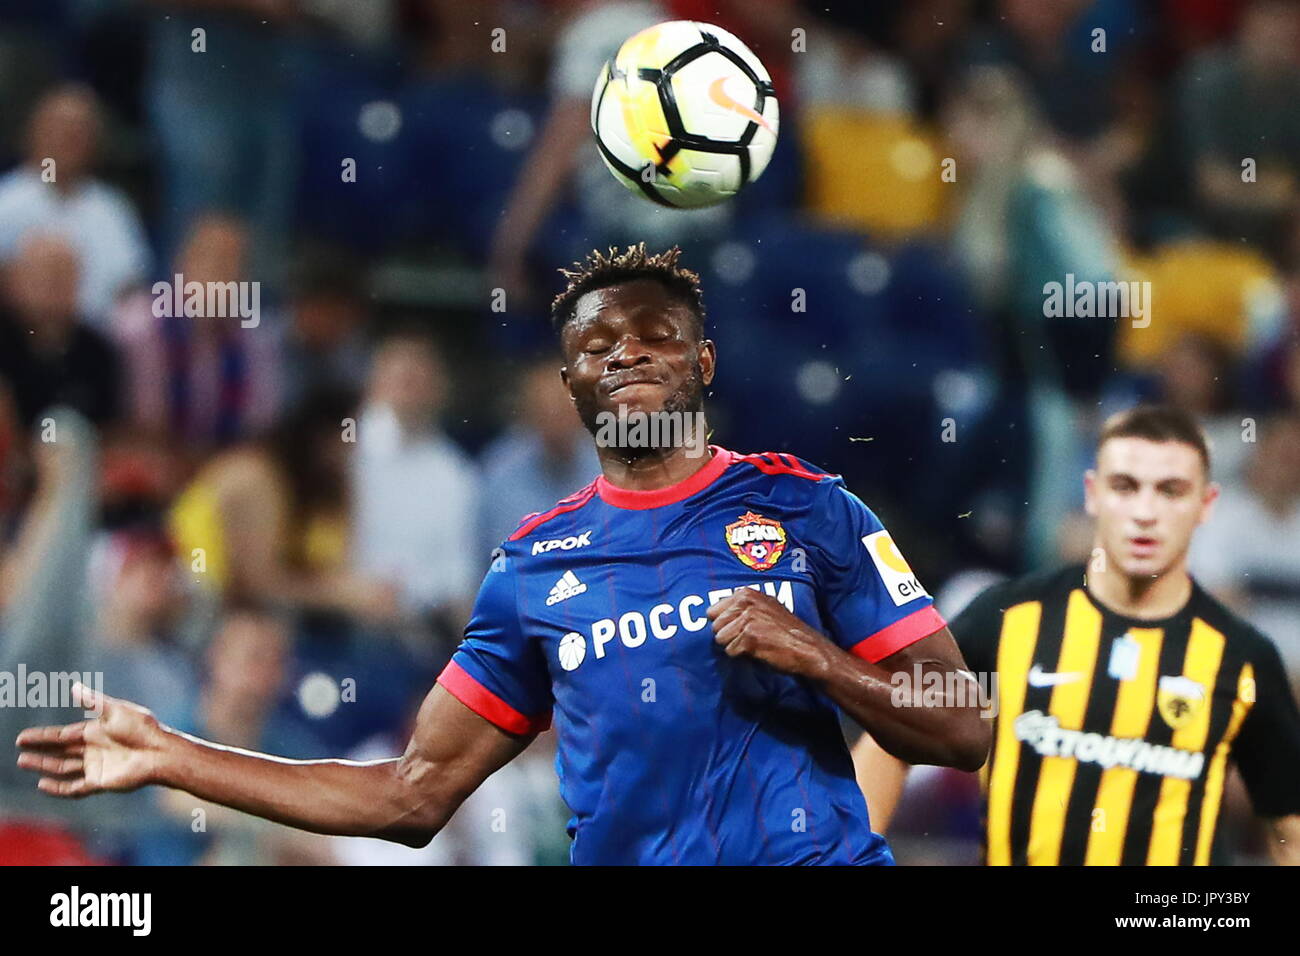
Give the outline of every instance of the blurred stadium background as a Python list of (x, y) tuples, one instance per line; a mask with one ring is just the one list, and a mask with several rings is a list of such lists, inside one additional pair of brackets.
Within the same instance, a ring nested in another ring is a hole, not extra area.
[[(1223, 504), (1194, 547), (1193, 572), (1274, 638), (1300, 679), (1300, 5), (1284, 0), (640, 0), (4, 0), (0, 19), (0, 670), (103, 671), (106, 691), (147, 704), (166, 722), (223, 742), (299, 757), (398, 753), (415, 708), (453, 647), (492, 549), (523, 514), (544, 508), (594, 477), (596, 462), (558, 385), (546, 314), (558, 267), (611, 242), (680, 243), (702, 278), (721, 370), (709, 405), (717, 442), (741, 451), (787, 450), (841, 474), (889, 526), (948, 616), (993, 579), (1088, 554), (1080, 478), (1102, 418), (1146, 396), (1192, 409), (1212, 435)], [(562, 863), (568, 858), (548, 739), (486, 784), (428, 850), (308, 836), (152, 790), (66, 805), (41, 797), (0, 747), (0, 862), (211, 863)], [(600, 165), (586, 126), (595, 73), (623, 39), (647, 24), (679, 17), (715, 22), (742, 37), (770, 68), (781, 104), (781, 141), (767, 174), (731, 205), (694, 214), (658, 209), (626, 193)], [(973, 777), (940, 771), (914, 773), (891, 835), (903, 863), (974, 862), (978, 829)], [(260, 282), (261, 320), (155, 318), (149, 287), (178, 273), (189, 280)], [(1067, 278), (1151, 282), (1151, 321), (1044, 318), (1043, 285)], [(1239, 792), (1224, 823), (1240, 861), (1261, 857)], [(0, 736), (68, 713), (0, 707)], [(356, 418), (356, 441), (340, 440), (340, 422)]]

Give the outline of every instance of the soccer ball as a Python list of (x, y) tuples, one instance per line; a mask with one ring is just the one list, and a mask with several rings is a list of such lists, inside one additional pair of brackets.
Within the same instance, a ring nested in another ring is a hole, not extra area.
[(631, 190), (661, 205), (683, 208), (707, 207), (728, 199), (763, 173), (775, 147), (778, 125), (778, 108), (769, 74), (754, 54), (733, 34), (710, 24), (682, 20), (661, 23), (629, 37), (596, 80), (590, 119), (600, 155), (617, 180)]

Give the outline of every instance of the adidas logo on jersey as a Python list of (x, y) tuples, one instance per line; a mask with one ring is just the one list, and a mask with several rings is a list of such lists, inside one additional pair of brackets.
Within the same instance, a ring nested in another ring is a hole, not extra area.
[(566, 570), (553, 587), (545, 603), (548, 607), (583, 593), (587, 591), (587, 585), (581, 582), (571, 570)]
[(592, 532), (588, 530), (579, 535), (571, 536), (560, 539), (553, 539), (535, 542), (532, 548), (532, 555), (537, 555), (554, 549), (569, 550), (590, 545)]

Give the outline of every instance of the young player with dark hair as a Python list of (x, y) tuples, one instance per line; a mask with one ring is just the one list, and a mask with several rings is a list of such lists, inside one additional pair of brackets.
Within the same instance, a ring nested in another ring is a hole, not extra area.
[[(976, 673), (997, 673), (997, 695), (993, 751), (984, 773), (984, 850), (989, 865), (1203, 865), (1220, 860), (1215, 837), (1229, 762), (1238, 767), (1257, 813), (1268, 821), (1270, 853), (1278, 863), (1300, 863), (1300, 715), (1274, 644), (1203, 591), (1187, 573), (1187, 553), (1195, 529), (1208, 518), (1220, 491), (1210, 478), (1210, 453), (1201, 429), (1189, 414), (1167, 406), (1140, 406), (1112, 417), (1101, 430), (1096, 467), (1085, 474), (1086, 510), (1097, 521), (1094, 548), (1089, 563), (996, 585), (977, 597), (951, 624), (966, 660)], [(866, 742), (862, 763), (869, 804), (882, 830), (892, 814), (907, 767)]]

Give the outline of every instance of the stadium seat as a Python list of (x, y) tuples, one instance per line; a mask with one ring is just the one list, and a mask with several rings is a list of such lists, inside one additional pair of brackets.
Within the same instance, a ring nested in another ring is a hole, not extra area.
[[(434, 203), (425, 226), (474, 257), (483, 257), (513, 187), (545, 118), (543, 98), (499, 93), (477, 76), (464, 79), (440, 79), (425, 81), (406, 90), (399, 101), (403, 112), (413, 127), (413, 163), (427, 189), (426, 200)], [(474, 184), (467, 192), (465, 183)]]
[(1126, 364), (1139, 368), (1150, 364), (1187, 332), (1205, 335), (1240, 356), (1251, 344), (1251, 317), (1256, 297), (1276, 294), (1276, 281), (1269, 261), (1251, 250), (1222, 242), (1191, 240), (1164, 246), (1149, 258), (1132, 262), (1134, 278), (1151, 282), (1151, 322), (1145, 328), (1135, 328), (1129, 321), (1120, 324), (1119, 354)]
[(886, 238), (909, 235), (938, 226), (943, 209), (946, 185), (940, 180), (940, 164), (944, 154), (936, 134), (905, 116), (824, 107), (810, 109), (803, 117), (801, 133), (805, 156), (806, 210), (822, 223), (862, 229)]

